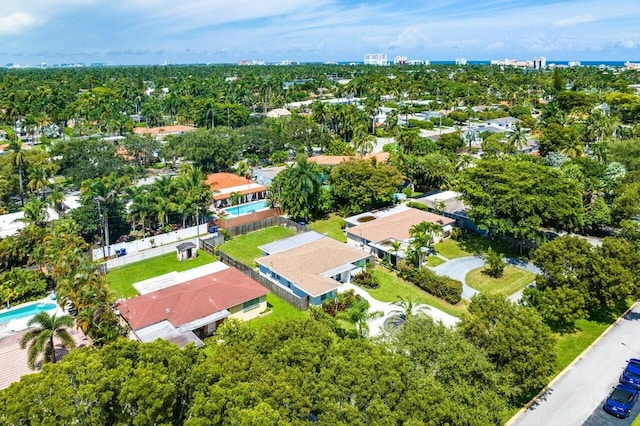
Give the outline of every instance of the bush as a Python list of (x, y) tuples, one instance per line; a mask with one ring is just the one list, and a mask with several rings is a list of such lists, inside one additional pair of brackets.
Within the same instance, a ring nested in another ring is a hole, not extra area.
[(223, 235), (224, 239), (224, 241), (228, 241), (232, 239), (233, 237), (233, 235), (228, 230), (224, 229), (221, 229), (219, 230), (222, 235)]
[(379, 287), (379, 283), (378, 279), (367, 271), (363, 271), (351, 277), (351, 282), (362, 287), (374, 289)]
[(407, 262), (403, 261), (398, 263), (398, 273), (400, 277), (414, 284), (423, 290), (452, 304), (456, 304), (461, 301), (462, 285), (460, 281), (447, 277), (437, 275), (427, 268), (421, 268), (417, 269)]
[(421, 129), (432, 130), (434, 129), (434, 123), (431, 121), (426, 121), (414, 119), (409, 119), (408, 122), (411, 127), (417, 127)]
[(360, 296), (355, 294), (354, 290), (350, 290), (338, 294), (334, 299), (326, 300), (322, 303), (322, 310), (330, 316), (335, 317), (337, 313), (344, 311), (350, 308), (354, 302), (360, 298)]
[(418, 202), (412, 201), (410, 201), (405, 204), (409, 207), (414, 208), (425, 211), (429, 211), (427, 205)]

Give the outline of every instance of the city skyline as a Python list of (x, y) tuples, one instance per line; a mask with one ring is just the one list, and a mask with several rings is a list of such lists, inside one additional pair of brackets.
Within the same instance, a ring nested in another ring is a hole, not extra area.
[(253, 0), (224, 4), (203, 0), (176, 2), (165, 0), (124, 0), (117, 2), (102, 0), (28, 0), (0, 6), (0, 62), (32, 66), (41, 62), (54, 63), (96, 62), (123, 65), (169, 63), (235, 63), (241, 60), (261, 59), (267, 62), (290, 60), (296, 62), (361, 61), (365, 53), (386, 53), (390, 59), (399, 54), (408, 58), (437, 61), (465, 57), (471, 61), (509, 58), (528, 59), (542, 55), (549, 59), (586, 61), (633, 60), (640, 58), (640, 3), (632, 0), (619, 0), (614, 6), (606, 1), (542, 0), (533, 5), (526, 1), (481, 0), (470, 4), (461, 0), (443, 0), (426, 4), (416, 0), (400, 2), (377, 0), (366, 2), (326, 0), (274, 0), (268, 3)]

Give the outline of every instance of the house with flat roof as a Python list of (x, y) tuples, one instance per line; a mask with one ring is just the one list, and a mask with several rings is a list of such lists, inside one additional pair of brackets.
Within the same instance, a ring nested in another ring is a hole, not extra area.
[(315, 163), (322, 166), (334, 166), (339, 164), (343, 162), (347, 162), (351, 160), (370, 160), (375, 159), (376, 162), (382, 163), (386, 163), (389, 161), (390, 155), (388, 152), (381, 152), (377, 153), (374, 153), (362, 156), (363, 157), (355, 156), (335, 156), (321, 155), (309, 157), (308, 156), (307, 161), (310, 162)]
[(210, 187), (213, 193), (213, 198), (216, 207), (225, 207), (231, 205), (231, 196), (235, 193), (242, 196), (242, 200), (240, 204), (258, 200), (265, 198), (267, 189), (266, 187), (257, 183), (250, 177), (248, 178), (231, 173), (222, 172), (220, 173), (213, 173), (206, 176), (205, 184)]
[[(404, 257), (411, 242), (410, 230), (415, 225), (425, 222), (433, 223), (439, 225), (442, 229), (439, 235), (434, 235), (434, 240), (447, 237), (456, 221), (453, 219), (426, 211), (402, 205), (392, 208), (365, 213), (346, 219), (348, 225), (346, 231), (348, 244), (360, 247), (369, 247), (370, 252), (381, 259), (389, 256), (392, 260), (398, 257)], [(400, 249), (396, 252), (392, 248), (396, 240), (400, 245)]]
[(501, 118), (492, 119), (486, 121), (485, 126), (491, 127), (505, 131), (514, 129), (516, 124), (522, 120), (512, 117), (503, 117)]
[(276, 284), (299, 297), (308, 298), (310, 305), (319, 305), (325, 300), (333, 298), (337, 295), (338, 288), (344, 283), (350, 282), (351, 276), (358, 273), (369, 263), (374, 263), (371, 255), (353, 247), (319, 234), (315, 235), (308, 232), (260, 247), (263, 252), (269, 254), (256, 260), (261, 274)]
[(273, 109), (268, 112), (267, 112), (266, 116), (272, 118), (278, 118), (290, 116), (292, 115), (290, 111), (288, 109), (284, 108), (275, 108), (277, 109)]
[(420, 198), (414, 199), (415, 202), (426, 205), (429, 210), (436, 213), (456, 220), (457, 225), (461, 228), (468, 229), (478, 233), (484, 234), (485, 232), (479, 229), (476, 224), (472, 222), (468, 216), (468, 212), (470, 207), (465, 204), (461, 198), (461, 194), (455, 191), (446, 190)]
[(227, 318), (235, 318), (241, 320), (248, 320), (257, 317), (266, 307), (266, 296), (270, 291), (235, 268), (227, 268), (210, 274), (193, 278), (185, 282), (172, 285), (117, 303), (116, 308), (119, 314), (129, 327), (133, 338), (143, 342), (150, 342), (160, 338), (168, 340), (183, 347), (189, 343), (193, 343), (200, 347), (202, 340), (214, 333), (218, 326)]
[(198, 129), (192, 126), (180, 125), (172, 125), (173, 126), (150, 127), (152, 128), (141, 127), (137, 127), (133, 129), (133, 133), (142, 136), (149, 135), (154, 137), (158, 139), (162, 139), (168, 135), (180, 135), (189, 132), (195, 131)]

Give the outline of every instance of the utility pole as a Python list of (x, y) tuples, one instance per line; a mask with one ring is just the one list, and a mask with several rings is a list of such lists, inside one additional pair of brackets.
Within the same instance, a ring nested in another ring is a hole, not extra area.
[(99, 217), (101, 230), (101, 240), (102, 244), (103, 258), (106, 260), (107, 259), (105, 245), (105, 222), (101, 207), (100, 200), (101, 202), (101, 197), (96, 197), (95, 201), (96, 201), (98, 208)]

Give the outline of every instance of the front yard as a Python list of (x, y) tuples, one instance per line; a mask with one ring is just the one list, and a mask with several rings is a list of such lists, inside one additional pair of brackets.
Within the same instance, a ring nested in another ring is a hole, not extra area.
[(133, 286), (134, 283), (175, 271), (179, 272), (198, 267), (218, 260), (202, 250), (198, 250), (198, 257), (185, 261), (178, 261), (175, 253), (171, 253), (129, 264), (125, 266), (109, 270), (107, 277), (109, 281), (110, 287), (116, 294), (118, 298), (127, 298), (139, 295)]
[(300, 311), (295, 308), (283, 300), (271, 293), (267, 294), (267, 300), (268, 306), (271, 310), (270, 314), (248, 321), (248, 324), (255, 327), (259, 327), (277, 322), (284, 319), (308, 318), (309, 314), (309, 311)]
[(463, 313), (467, 311), (466, 303), (463, 301), (455, 305), (452, 305), (443, 300), (433, 296), (412, 284), (405, 281), (400, 278), (394, 273), (380, 266), (377, 266), (370, 270), (371, 274), (378, 278), (380, 286), (376, 289), (365, 289), (371, 296), (380, 301), (385, 302), (391, 302), (398, 301), (400, 297), (406, 299), (408, 298), (417, 303), (423, 303), (437, 308), (451, 315), (458, 317)]
[(262, 253), (258, 248), (259, 246), (279, 240), (288, 237), (295, 235), (295, 232), (287, 228), (276, 226), (252, 232), (248, 234), (236, 236), (219, 247), (220, 251), (249, 266), (256, 267), (254, 260), (258, 258), (262, 257)]
[(483, 254), (487, 252), (490, 247), (504, 256), (510, 256), (517, 257), (520, 255), (515, 251), (509, 249), (508, 244), (500, 240), (491, 240), (475, 234), (467, 232), (463, 234), (456, 240), (449, 238), (437, 243), (434, 247), (437, 253), (449, 259), (453, 259), (461, 257), (472, 256), (478, 254)]
[(505, 296), (509, 296), (524, 288), (535, 280), (535, 274), (522, 269), (507, 265), (501, 278), (493, 278), (484, 273), (486, 267), (481, 267), (473, 270), (468, 273), (465, 278), (465, 282), (471, 287), (483, 293), (496, 294), (501, 294)]

